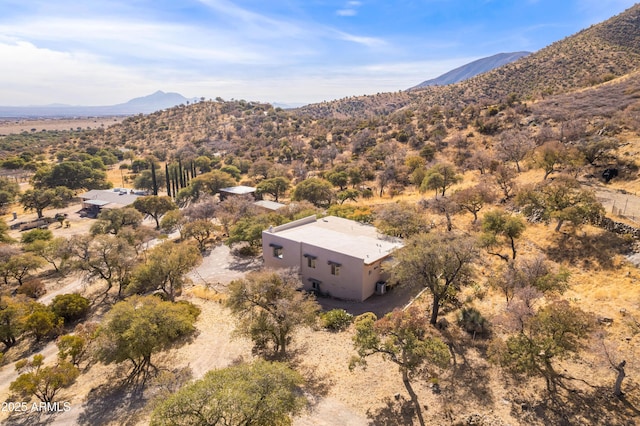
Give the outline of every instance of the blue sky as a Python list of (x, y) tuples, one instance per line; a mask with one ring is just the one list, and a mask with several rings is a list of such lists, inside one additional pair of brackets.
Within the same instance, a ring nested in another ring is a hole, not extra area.
[(634, 4), (634, 0), (324, 0), (36, 0), (0, 0), (0, 105), (38, 105), (54, 103), (77, 105), (105, 105), (119, 103), (160, 90), (179, 92), (185, 96), (290, 103), (310, 103), (350, 96), (402, 90), (479, 58), (502, 52), (535, 51), (623, 11)]

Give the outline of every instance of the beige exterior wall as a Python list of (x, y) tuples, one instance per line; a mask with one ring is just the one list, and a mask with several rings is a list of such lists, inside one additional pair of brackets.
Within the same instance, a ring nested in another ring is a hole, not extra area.
[[(268, 268), (298, 268), (304, 288), (309, 291), (314, 290), (332, 297), (348, 300), (363, 301), (375, 293), (377, 282), (385, 278), (381, 265), (386, 256), (379, 258), (370, 264), (365, 264), (363, 258), (340, 252), (323, 247), (316, 243), (304, 242), (308, 235), (303, 232), (291, 233), (287, 236), (287, 230), (295, 229), (316, 222), (315, 217), (310, 217), (263, 231), (262, 238), (264, 266)], [(337, 274), (332, 273), (332, 264), (340, 267)], [(374, 257), (377, 244), (373, 239), (372, 244)], [(351, 238), (348, 234), (344, 238)]]
[[(363, 263), (362, 259), (335, 252), (322, 248), (309, 245), (302, 243), (302, 259), (300, 271), (305, 289), (312, 289), (312, 280), (319, 282), (319, 289), (320, 293), (341, 299), (361, 301), (365, 299), (363, 288)], [(308, 259), (305, 255), (310, 256), (315, 256), (315, 268), (309, 268)], [(332, 275), (332, 264), (339, 265), (338, 275)]]
[[(276, 234), (273, 234), (263, 231), (262, 237), (263, 251), (263, 256), (265, 267), (270, 268), (300, 268), (300, 242), (285, 239)], [(282, 247), (282, 257), (280, 258), (274, 255), (274, 246), (278, 246)]]

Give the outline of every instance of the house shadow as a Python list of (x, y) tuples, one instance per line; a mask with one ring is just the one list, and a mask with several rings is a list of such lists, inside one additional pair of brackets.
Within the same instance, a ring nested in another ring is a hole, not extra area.
[(405, 307), (419, 293), (420, 289), (409, 288), (409, 286), (397, 286), (389, 288), (385, 294), (374, 294), (363, 302), (350, 301), (327, 297), (318, 296), (317, 300), (323, 310), (328, 311), (334, 309), (342, 309), (355, 316), (368, 312), (372, 312), (379, 318), (395, 309)]

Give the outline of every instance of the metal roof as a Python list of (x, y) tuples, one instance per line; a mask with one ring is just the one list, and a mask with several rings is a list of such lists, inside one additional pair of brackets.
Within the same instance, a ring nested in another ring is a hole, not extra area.
[(131, 205), (140, 195), (134, 194), (124, 189), (117, 188), (113, 190), (91, 190), (78, 196), (83, 200), (83, 202), (94, 205), (103, 206), (110, 204), (125, 206)]
[(225, 188), (221, 188), (220, 191), (221, 192), (240, 195), (244, 194), (248, 194), (252, 193), (256, 191), (256, 188), (247, 186), (240, 185), (238, 186), (229, 187)]

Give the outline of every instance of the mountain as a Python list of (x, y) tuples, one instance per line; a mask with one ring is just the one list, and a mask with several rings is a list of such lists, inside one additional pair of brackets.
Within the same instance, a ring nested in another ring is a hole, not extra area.
[(625, 75), (640, 69), (640, 2), (616, 16), (579, 32), (518, 60), (460, 82), (443, 86), (429, 86), (407, 91), (367, 96), (350, 97), (334, 101), (309, 105), (299, 109), (300, 113), (313, 118), (331, 117), (336, 118), (367, 118), (373, 115), (386, 115), (405, 107), (416, 109), (430, 108), (436, 105), (449, 109), (462, 109), (471, 104), (487, 105), (505, 102), (508, 98), (526, 101), (544, 99), (552, 95), (562, 94), (594, 86)]
[(479, 59), (450, 71), (436, 78), (425, 81), (409, 89), (410, 90), (430, 86), (435, 86), (446, 85), (456, 83), (486, 72), (515, 61), (530, 54), (532, 52), (520, 51), (522, 52), (501, 53), (488, 57)]
[(109, 106), (74, 106), (59, 104), (36, 106), (12, 107), (14, 106), (0, 106), (0, 118), (51, 118), (74, 117), (101, 116), (147, 114), (178, 105), (193, 102), (198, 102), (197, 98), (188, 99), (180, 94), (172, 92), (166, 93), (162, 91), (158, 91), (150, 95), (129, 100), (128, 102)]

